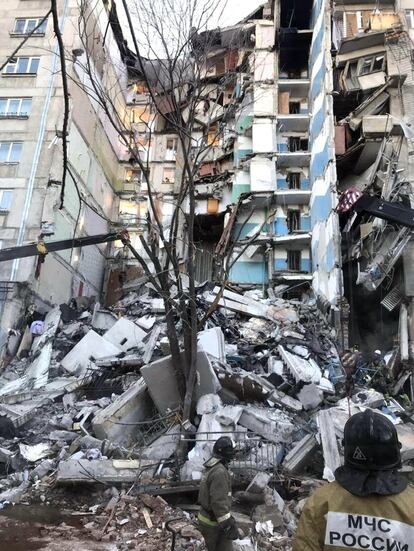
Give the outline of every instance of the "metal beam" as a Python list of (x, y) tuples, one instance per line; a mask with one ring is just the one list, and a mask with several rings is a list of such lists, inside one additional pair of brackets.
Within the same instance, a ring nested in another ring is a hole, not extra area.
[(124, 238), (126, 234), (117, 232), (97, 235), (93, 236), (79, 237), (64, 240), (47, 242), (41, 241), (27, 245), (5, 248), (0, 250), (0, 262), (33, 256), (38, 256), (40, 255), (67, 249), (82, 247), (110, 242)]
[(354, 206), (355, 211), (360, 212), (365, 212), (374, 216), (385, 220), (389, 222), (393, 222), (399, 225), (414, 229), (414, 209), (411, 208), (400, 203), (385, 201), (379, 198), (373, 196), (363, 195), (356, 202)]

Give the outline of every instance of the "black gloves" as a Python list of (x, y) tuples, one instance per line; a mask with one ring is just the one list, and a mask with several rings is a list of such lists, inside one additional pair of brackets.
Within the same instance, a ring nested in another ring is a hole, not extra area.
[(225, 521), (219, 524), (219, 528), (222, 532), (225, 537), (230, 540), (235, 540), (239, 539), (239, 533), (237, 527), (237, 525), (235, 520), (232, 516)]

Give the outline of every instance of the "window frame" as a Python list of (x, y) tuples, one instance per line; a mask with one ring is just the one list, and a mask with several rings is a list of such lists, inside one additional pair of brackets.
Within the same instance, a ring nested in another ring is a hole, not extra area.
[[(29, 118), (31, 110), (32, 104), (32, 98), (28, 97), (0, 97), (0, 103), (5, 100), (6, 104), (6, 107), (4, 111), (2, 111), (0, 106), (0, 119), (11, 118)], [(18, 109), (15, 114), (9, 107), (11, 102), (18, 101), (19, 105)], [(30, 106), (27, 112), (22, 113), (22, 106), (25, 101), (30, 101)]]
[[(40, 56), (19, 56), (15, 58), (16, 62), (9, 61), (5, 66), (2, 72), (2, 76), (35, 76), (38, 74), (38, 70), (40, 65)], [(28, 59), (27, 68), (32, 69), (33, 60), (37, 60), (37, 65), (34, 73), (32, 70), (24, 72), (17, 71), (19, 64), (20, 60)], [(8, 68), (12, 68), (12, 67), (16, 70), (12, 71), (8, 71)]]
[[(23, 142), (21, 141), (0, 141), (0, 151), (3, 144), (9, 144), (9, 148), (7, 156), (7, 160), (2, 161), (1, 159), (0, 161), (0, 165), (15, 164), (19, 164), (21, 160), (21, 155), (23, 146)], [(18, 160), (10, 160), (11, 155), (12, 157), (13, 150), (13, 146), (15, 146), (16, 145), (20, 145), (19, 158)]]
[(407, 22), (408, 28), (414, 30), (414, 9), (405, 9), (405, 17)]
[[(2, 214), (6, 214), (10, 212), (13, 199), (13, 190), (11, 189), (0, 189), (0, 215)], [(5, 194), (9, 194), (9, 201), (6, 201), (6, 206), (2, 206)]]
[[(9, 34), (17, 36), (26, 36), (32, 33), (32, 36), (44, 36), (46, 32), (48, 21), (48, 19), (45, 19), (41, 27), (35, 31), (28, 30), (28, 26), (30, 21), (34, 21), (35, 23), (33, 28), (36, 28), (40, 23), (44, 17), (15, 17), (13, 31)], [(25, 22), (23, 31), (19, 31), (15, 28), (20, 20)]]
[[(358, 63), (357, 73), (357, 77), (362, 77), (368, 75), (385, 71), (386, 56), (385, 52), (381, 53), (375, 54), (361, 58)], [(382, 57), (382, 64), (381, 68), (374, 69), (377, 59)], [(367, 67), (367, 62), (369, 62), (369, 70), (366, 72), (362, 72), (363, 66)]]
[(287, 253), (287, 264), (288, 270), (297, 272), (302, 270), (301, 269), (302, 255), (302, 251), (300, 250), (288, 250)]
[[(164, 184), (171, 184), (169, 185), (175, 184), (175, 174), (176, 170), (175, 167), (163, 167), (163, 171), (162, 182)], [(173, 175), (173, 179), (171, 180), (167, 179), (165, 175), (166, 171), (172, 171)]]
[(302, 180), (301, 176), (302, 176), (301, 172), (288, 172), (286, 179), (287, 181), (287, 186), (289, 190), (300, 190), (301, 188), (301, 180)]

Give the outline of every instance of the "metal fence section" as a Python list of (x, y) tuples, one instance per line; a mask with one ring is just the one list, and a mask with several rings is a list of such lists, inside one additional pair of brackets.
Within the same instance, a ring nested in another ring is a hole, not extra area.
[[(278, 466), (283, 458), (284, 452), (283, 446), (251, 432), (200, 432), (191, 437), (177, 431), (172, 432), (164, 430), (164, 434), (152, 443), (160, 454), (154, 454), (154, 459), (149, 461), (151, 455), (147, 446), (135, 447), (134, 452), (135, 457), (142, 455), (148, 463), (144, 470), (138, 476), (137, 485), (141, 487), (142, 491), (149, 492), (167, 493), (180, 487), (184, 490), (189, 487), (198, 487), (199, 480), (185, 477), (183, 468), (187, 460), (187, 454), (196, 446), (202, 450), (206, 460), (210, 458), (213, 445), (216, 440), (222, 436), (231, 436), (236, 443), (235, 458), (230, 464), (229, 468), (233, 477), (234, 485), (242, 485), (247, 484), (260, 472), (268, 473), (273, 481), (280, 479)], [(164, 423), (171, 425), (173, 418), (160, 418), (154, 425), (154, 429)], [(180, 460), (178, 452), (180, 445), (184, 448), (184, 459)], [(144, 433), (144, 423), (139, 428), (140, 432)], [(198, 464), (196, 470), (202, 470), (202, 464)], [(149, 434), (154, 435), (152, 428)]]

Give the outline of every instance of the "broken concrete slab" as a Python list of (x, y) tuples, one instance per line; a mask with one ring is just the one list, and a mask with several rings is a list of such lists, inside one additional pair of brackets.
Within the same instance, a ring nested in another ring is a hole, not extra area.
[(158, 461), (170, 458), (177, 450), (181, 435), (180, 426), (178, 425), (174, 425), (164, 434), (160, 436), (153, 442), (149, 445), (145, 447), (140, 455), (141, 459), (146, 459), (154, 461)]
[(44, 323), (44, 330), (42, 334), (34, 339), (31, 349), (31, 354), (34, 355), (49, 341), (54, 337), (59, 326), (60, 321), (61, 317), (61, 312), (59, 307), (55, 307), (46, 315)]
[(203, 331), (198, 334), (198, 344), (199, 348), (203, 350), (220, 361), (225, 362), (226, 357), (224, 336), (221, 327), (215, 327), (210, 329)]
[(148, 332), (152, 329), (157, 319), (157, 317), (155, 316), (151, 316), (147, 315), (139, 318), (135, 320), (135, 323), (141, 327), (143, 329)]
[(279, 406), (293, 412), (298, 412), (302, 411), (303, 407), (302, 403), (294, 398), (278, 390), (274, 390), (267, 398), (267, 402), (270, 404)]
[[(181, 400), (176, 377), (172, 365), (171, 356), (168, 356), (141, 368), (141, 373), (147, 385), (151, 396), (158, 410), (162, 414), (175, 410), (181, 405)], [(206, 353), (202, 351), (198, 351), (197, 356), (197, 377), (194, 394), (194, 400), (198, 400), (202, 396), (206, 394), (215, 394), (220, 390), (221, 386)], [(185, 361), (184, 353), (182, 353), (182, 361)]]
[(318, 446), (315, 436), (312, 434), (308, 434), (299, 441), (296, 444), (285, 457), (283, 463), (283, 469), (290, 474), (300, 473), (303, 468), (307, 465), (310, 465), (313, 456)]
[(86, 483), (84, 482), (94, 483), (99, 482), (112, 484), (121, 483), (134, 483), (137, 479), (137, 473), (140, 472), (143, 478), (151, 478), (153, 471), (153, 462), (149, 460), (128, 460), (102, 459), (98, 460), (74, 459), (59, 462), (56, 481), (61, 484), (68, 483)]
[(252, 519), (254, 523), (261, 522), (261, 523), (270, 521), (275, 529), (284, 525), (283, 517), (279, 511), (273, 506), (261, 505), (256, 506), (252, 515)]
[(297, 382), (302, 381), (305, 383), (319, 383), (321, 379), (321, 371), (320, 369), (314, 360), (306, 360), (303, 358), (291, 353), (285, 349), (282, 345), (278, 345), (278, 349), (281, 356), (287, 367)]
[(259, 493), (263, 493), (265, 489), (268, 485), (272, 477), (269, 473), (260, 472), (256, 475), (250, 483), (246, 489), (246, 492)]
[(52, 454), (51, 446), (47, 443), (41, 443), (34, 445), (26, 445), (22, 443), (19, 443), (19, 448), (21, 456), (25, 459), (30, 462), (35, 462), (41, 459), (44, 459)]
[(339, 451), (338, 443), (336, 435), (334, 423), (329, 410), (323, 410), (319, 412), (317, 419), (319, 429), (325, 464), (324, 474), (323, 476), (326, 480), (331, 481), (335, 479), (334, 474), (337, 468), (341, 466), (342, 463)]
[(302, 405), (305, 410), (311, 410), (316, 408), (322, 403), (324, 398), (323, 393), (314, 383), (305, 385), (298, 394), (298, 398)]
[(149, 363), (151, 361), (157, 342), (163, 328), (159, 325), (156, 325), (152, 330), (148, 341), (145, 346), (145, 352), (142, 360), (144, 365)]
[(121, 349), (99, 335), (91, 329), (72, 349), (63, 359), (61, 362), (62, 367), (71, 374), (75, 374), (79, 376), (84, 375), (89, 368), (94, 369), (94, 360), (112, 357), (120, 354)]
[(115, 324), (117, 320), (116, 316), (109, 311), (105, 309), (101, 308), (100, 303), (96, 303), (93, 310), (92, 321), (92, 325), (93, 329), (98, 330), (107, 331), (112, 328)]
[(125, 318), (120, 318), (104, 335), (104, 339), (125, 352), (130, 349), (138, 347), (146, 336), (146, 332), (144, 331), (133, 322)]
[(145, 421), (150, 417), (153, 409), (153, 404), (148, 392), (147, 386), (142, 378), (141, 378), (104, 409), (97, 412), (92, 421), (93, 430), (95, 435), (102, 440), (107, 439), (119, 445), (129, 445), (136, 440), (137, 433), (139, 432), (139, 427), (138, 423)]
[(269, 408), (256, 408), (249, 406), (244, 408), (238, 424), (255, 433), (264, 437), (265, 439), (275, 443), (289, 441), (295, 428), (291, 420), (281, 412), (274, 411)]

